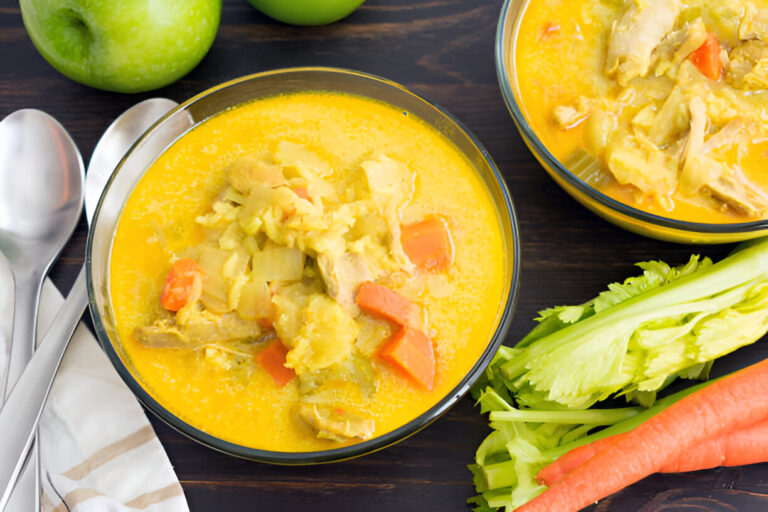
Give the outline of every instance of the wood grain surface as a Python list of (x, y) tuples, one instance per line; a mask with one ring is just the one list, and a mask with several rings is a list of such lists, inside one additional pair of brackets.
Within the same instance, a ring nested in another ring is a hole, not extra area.
[[(39, 108), (53, 115), (70, 131), (87, 161), (95, 144), (108, 124), (125, 109), (148, 96), (164, 96), (180, 101), (228, 79), (263, 70), (304, 65), (336, 66), (366, 71), (400, 82), (456, 115), (480, 138), (500, 167), (514, 199), (522, 240), (522, 278), (516, 315), (506, 343), (512, 345), (532, 327), (537, 310), (555, 304), (579, 303), (592, 297), (606, 285), (636, 272), (632, 262), (659, 258), (671, 263), (685, 262), (692, 251), (720, 259), (732, 246), (683, 246), (651, 240), (620, 230), (583, 209), (548, 178), (524, 145), (506, 109), (497, 84), (494, 65), (494, 37), (502, 0), (369, 0), (347, 20), (325, 27), (301, 28), (279, 24), (260, 14), (243, 0), (225, 0), (220, 30), (211, 50), (199, 66), (180, 81), (164, 89), (140, 95), (123, 95), (86, 88), (61, 76), (40, 57), (25, 32), (17, 2), (0, 0), (0, 118), (19, 108)], [(486, 422), (467, 397), (433, 425), (400, 444), (353, 461), (312, 467), (278, 467), (243, 461), (204, 448), (173, 431), (154, 417), (150, 418), (177, 471), (193, 511), (281, 510), (346, 511), (466, 511), (465, 500), (474, 494), (467, 466), (488, 430)], [(768, 464), (675, 475), (654, 475), (591, 507), (599, 512), (704, 511), (768, 511)], [(87, 230), (84, 218), (53, 270), (52, 278), (64, 292), (69, 289), (84, 258)], [(767, 356), (764, 341), (730, 356), (715, 366), (719, 374)]]

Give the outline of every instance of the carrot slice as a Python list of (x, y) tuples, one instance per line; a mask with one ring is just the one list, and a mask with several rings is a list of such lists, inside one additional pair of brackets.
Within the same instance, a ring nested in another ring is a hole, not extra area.
[(420, 311), (418, 306), (398, 293), (382, 285), (370, 281), (362, 284), (359, 288), (356, 298), (357, 305), (367, 313), (390, 321), (402, 326), (420, 326)]
[(379, 352), (378, 356), (392, 364), (425, 389), (429, 390), (433, 388), (435, 373), (435, 358), (431, 340), (420, 330), (408, 327), (401, 327), (385, 344)]
[(449, 230), (444, 221), (438, 217), (429, 217), (421, 221), (412, 224), (401, 226), (401, 242), (404, 250), (409, 259), (417, 266), (430, 270), (440, 270), (449, 267), (452, 261), (453, 253), (453, 247)]
[(285, 366), (286, 357), (288, 350), (279, 339), (275, 339), (272, 343), (256, 355), (256, 360), (270, 375), (276, 385), (283, 386), (292, 380), (295, 376), (294, 370)]
[(705, 42), (688, 57), (704, 76), (716, 81), (720, 79), (722, 73), (723, 67), (722, 61), (720, 55), (720, 45), (718, 39), (713, 33), (709, 33)]
[(708, 439), (754, 424), (768, 416), (768, 359), (719, 380), (673, 404), (612, 443), (608, 444), (588, 461), (575, 468), (537, 497), (515, 510), (521, 512), (576, 511), (645, 477), (679, 458), (682, 454)]
[(194, 260), (188, 259), (179, 259), (174, 262), (168, 275), (161, 296), (161, 304), (166, 310), (173, 311), (177, 311), (186, 305), (193, 293), (196, 287), (201, 289), (202, 283), (203, 272), (201, 268)]

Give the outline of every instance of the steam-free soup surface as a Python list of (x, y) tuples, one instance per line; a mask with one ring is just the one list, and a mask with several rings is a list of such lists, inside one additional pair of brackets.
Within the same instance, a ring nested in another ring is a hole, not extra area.
[[(498, 213), (483, 181), (462, 154), (440, 134), (407, 112), (364, 98), (328, 93), (301, 93), (258, 100), (221, 113), (192, 130), (161, 155), (137, 185), (125, 207), (116, 232), (111, 257), (110, 290), (119, 338), (135, 374), (154, 399), (186, 422), (214, 436), (243, 446), (280, 451), (317, 451), (355, 443), (389, 432), (423, 413), (447, 394), (477, 362), (499, 321), (505, 287), (505, 255)], [(381, 289), (394, 293), (418, 312), (409, 321), (380, 315), (360, 298), (364, 281), (374, 300)], [(432, 353), (433, 376), (421, 359), (416, 369), (400, 359), (391, 339), (405, 332), (411, 345)], [(306, 230), (310, 222), (317, 222), (329, 229)], [(231, 333), (230, 339), (217, 339), (221, 332)], [(199, 328), (215, 324), (216, 332)]]
[(704, 223), (745, 222), (768, 217), (768, 99), (768, 2), (761, 0), (621, 0), (547, 0), (528, 2), (520, 25), (514, 54), (517, 83), (525, 115), (545, 147), (570, 170), (597, 189), (626, 204), (665, 217)]

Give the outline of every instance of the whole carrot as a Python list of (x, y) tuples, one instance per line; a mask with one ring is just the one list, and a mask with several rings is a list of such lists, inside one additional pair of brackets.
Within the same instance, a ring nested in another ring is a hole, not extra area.
[(577, 467), (582, 465), (615, 441), (619, 437), (624, 434), (604, 438), (576, 448), (568, 452), (540, 470), (537, 476), (537, 481), (543, 485), (551, 486)]
[(659, 470), (695, 445), (726, 432), (751, 425), (768, 416), (768, 359), (724, 378), (677, 402), (632, 430), (556, 482), (543, 493), (516, 510), (520, 512), (576, 511), (637, 481)]
[(755, 424), (708, 440), (687, 451), (673, 462), (664, 466), (660, 471), (665, 473), (695, 471), (722, 466), (738, 466), (764, 462), (768, 462), (768, 419), (764, 419)]

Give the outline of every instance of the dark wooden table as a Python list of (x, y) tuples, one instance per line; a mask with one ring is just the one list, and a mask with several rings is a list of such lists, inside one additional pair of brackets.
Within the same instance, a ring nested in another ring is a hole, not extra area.
[[(496, 80), (493, 55), (495, 31), (502, 0), (370, 0), (345, 21), (325, 27), (299, 28), (279, 24), (258, 13), (243, 0), (225, 0), (220, 32), (210, 51), (200, 65), (182, 80), (164, 89), (140, 95), (123, 95), (86, 88), (61, 76), (40, 57), (25, 32), (17, 4), (11, 0), (0, 0), (0, 118), (20, 108), (35, 107), (54, 115), (71, 133), (87, 161), (102, 132), (119, 113), (145, 97), (164, 96), (181, 101), (213, 85), (242, 75), (275, 68), (308, 65), (337, 66), (362, 70), (398, 81), (454, 113), (478, 136), (497, 162), (513, 195), (521, 228), (523, 265), (518, 309), (506, 343), (512, 345), (532, 327), (537, 310), (554, 304), (579, 303), (592, 297), (607, 284), (637, 272), (631, 263), (652, 258), (680, 264), (694, 251), (720, 259), (731, 246), (695, 247), (658, 242), (626, 232), (590, 214), (556, 186), (526, 149), (504, 105)], [(225, 510), (468, 511), (464, 501), (475, 493), (466, 466), (489, 429), (467, 397), (442, 418), (417, 435), (393, 447), (353, 461), (313, 467), (278, 467), (238, 460), (197, 445), (155, 419), (150, 418), (175, 467), (193, 511)], [(652, 477), (600, 502), (593, 510), (630, 512), (667, 510), (746, 511), (768, 510), (768, 464)], [(84, 258), (87, 229), (84, 218), (53, 270), (52, 278), (63, 291), (69, 289)], [(759, 344), (740, 350), (716, 366), (718, 374), (768, 356)]]

